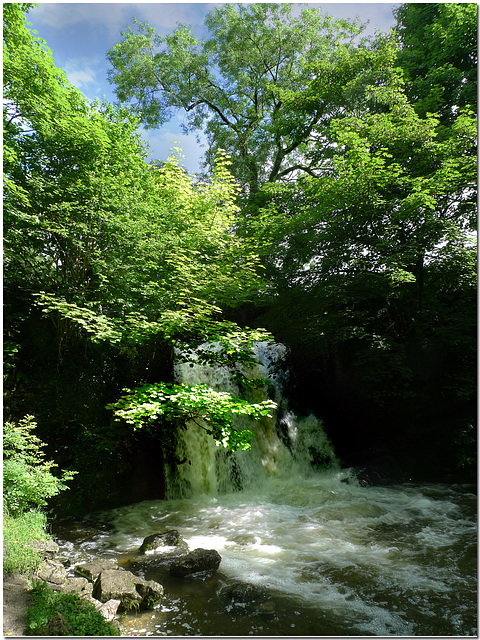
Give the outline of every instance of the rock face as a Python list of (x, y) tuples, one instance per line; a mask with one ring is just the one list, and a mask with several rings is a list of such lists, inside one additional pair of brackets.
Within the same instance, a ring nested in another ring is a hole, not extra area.
[(221, 561), (221, 557), (216, 550), (195, 549), (195, 550), (174, 560), (170, 567), (170, 573), (175, 576), (182, 577), (200, 572), (208, 571), (213, 572), (217, 570)]
[(159, 584), (153, 581), (147, 581), (134, 575), (133, 573), (123, 570), (110, 570), (101, 571), (93, 587), (92, 597), (104, 603), (112, 599), (120, 601), (119, 611), (126, 611), (134, 609), (151, 609), (155, 606), (160, 603), (163, 595), (163, 587)]
[(175, 547), (187, 550), (188, 546), (182, 538), (177, 530), (172, 530), (161, 533), (155, 533), (145, 538), (139, 550), (139, 554), (144, 554), (149, 551), (161, 552), (163, 547)]

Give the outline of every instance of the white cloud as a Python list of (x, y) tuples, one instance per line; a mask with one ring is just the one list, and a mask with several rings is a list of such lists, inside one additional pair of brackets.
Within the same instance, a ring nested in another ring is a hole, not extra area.
[(135, 5), (123, 3), (92, 3), (39, 3), (34, 10), (36, 24), (56, 29), (63, 29), (80, 24), (89, 25), (93, 28), (103, 27), (110, 38), (116, 38), (129, 22), (130, 24), (135, 13), (131, 11)]
[(82, 90), (94, 84), (93, 88), (97, 88), (99, 85), (96, 78), (96, 74), (94, 70), (90, 68), (85, 68), (79, 69), (72, 65), (66, 64), (65, 72), (70, 83)]

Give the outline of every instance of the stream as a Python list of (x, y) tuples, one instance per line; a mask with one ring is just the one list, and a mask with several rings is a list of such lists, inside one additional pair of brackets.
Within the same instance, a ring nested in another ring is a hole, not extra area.
[[(253, 450), (230, 453), (217, 446), (202, 430), (192, 423), (179, 443), (180, 454), (189, 459), (169, 481), (167, 500), (147, 501), (89, 515), (85, 521), (57, 527), (56, 538), (60, 548), (58, 559), (71, 566), (98, 558), (116, 558), (120, 565), (147, 579), (159, 581), (165, 588), (164, 600), (155, 610), (124, 615), (121, 624), (125, 636), (477, 636), (477, 499), (475, 486), (407, 483), (374, 486), (360, 482), (354, 469), (342, 469), (316, 416), (300, 419), (289, 412), (276, 387), (279, 412), (256, 426)], [(216, 549), (223, 558), (218, 571), (212, 575), (197, 575), (182, 579), (171, 577), (167, 563), (155, 561), (153, 556), (138, 557), (138, 549), (147, 535), (176, 528), (190, 548)], [(216, 375), (197, 366), (177, 369), (177, 379), (190, 383), (200, 380), (219, 388), (229, 388), (224, 373)], [(273, 353), (262, 347), (262, 361), (268, 374), (268, 363), (281, 358), (281, 348)]]

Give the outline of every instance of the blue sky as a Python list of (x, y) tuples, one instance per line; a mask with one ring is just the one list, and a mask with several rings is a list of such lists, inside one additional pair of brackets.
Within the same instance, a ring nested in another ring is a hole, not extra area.
[[(121, 38), (120, 32), (133, 22), (133, 18), (148, 22), (162, 35), (169, 33), (181, 22), (190, 26), (194, 35), (200, 39), (207, 34), (203, 25), (205, 16), (216, 5), (207, 3), (96, 3), (40, 3), (28, 13), (28, 21), (52, 51), (56, 65), (65, 71), (69, 79), (88, 99), (105, 98), (113, 103), (116, 99), (112, 87), (107, 79), (108, 63), (105, 53)], [(143, 136), (151, 146), (150, 157), (159, 160), (166, 159), (172, 146), (181, 146), (185, 155), (184, 164), (187, 170), (193, 173), (197, 171), (203, 150), (193, 135), (185, 136), (180, 129), (183, 115), (179, 114), (158, 130), (143, 131)], [(337, 18), (354, 18), (358, 16), (362, 22), (370, 21), (366, 33), (373, 34), (376, 30), (386, 32), (395, 24), (392, 11), (396, 4), (378, 3), (307, 3), (313, 7), (318, 7)]]

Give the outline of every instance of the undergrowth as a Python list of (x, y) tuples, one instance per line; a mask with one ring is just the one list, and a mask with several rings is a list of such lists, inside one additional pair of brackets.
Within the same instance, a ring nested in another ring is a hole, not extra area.
[(26, 634), (35, 636), (44, 635), (45, 625), (52, 616), (59, 613), (65, 622), (65, 635), (76, 636), (111, 636), (120, 635), (120, 630), (113, 624), (106, 621), (90, 602), (86, 601), (74, 592), (65, 593), (51, 590), (45, 583), (37, 583), (31, 592), (32, 604), (28, 607), (26, 616), (27, 624)]
[(33, 549), (28, 546), (33, 540), (46, 540), (48, 536), (45, 531), (46, 525), (46, 517), (43, 513), (33, 510), (22, 513), (14, 517), (8, 514), (7, 510), (4, 508), (3, 521), (3, 544), (4, 548), (3, 569), (4, 576), (20, 573), (28, 577), (32, 575), (38, 567), (42, 560), (38, 554)]

